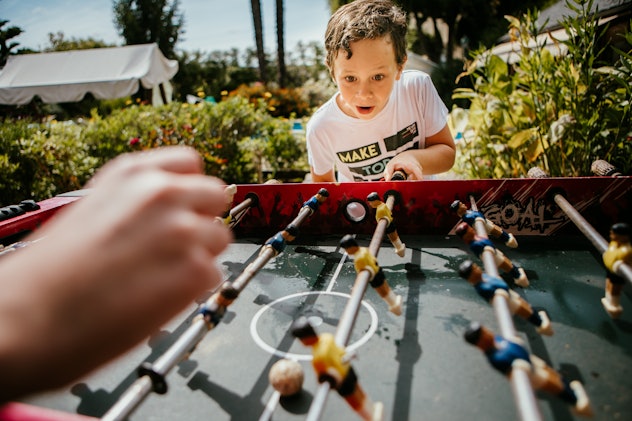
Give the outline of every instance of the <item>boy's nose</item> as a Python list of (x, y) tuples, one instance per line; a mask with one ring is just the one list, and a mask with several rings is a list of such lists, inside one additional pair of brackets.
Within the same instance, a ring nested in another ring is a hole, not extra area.
[(371, 87), (369, 82), (361, 82), (358, 87), (357, 96), (363, 98), (371, 97), (372, 93)]

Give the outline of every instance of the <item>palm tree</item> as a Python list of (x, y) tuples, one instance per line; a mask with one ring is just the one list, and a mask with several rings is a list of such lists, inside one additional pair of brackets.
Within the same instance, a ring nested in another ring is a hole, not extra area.
[(277, 32), (277, 44), (278, 66), (278, 82), (280, 87), (283, 88), (285, 87), (286, 83), (287, 74), (285, 62), (284, 41), (284, 5), (283, 0), (276, 0), (276, 10)]
[(266, 75), (266, 62), (263, 38), (262, 18), (261, 11), (261, 5), (260, 0), (251, 0), (251, 4), (255, 33), (255, 37), (257, 54), (259, 69), (260, 78), (261, 82), (265, 83), (267, 82)]
[(12, 54), (11, 50), (15, 49), (20, 43), (14, 42), (7, 42), (11, 39), (16, 37), (24, 31), (20, 28), (15, 26), (8, 27), (7, 29), (1, 29), (10, 21), (6, 20), (0, 20), (0, 69), (4, 66), (10, 54)]

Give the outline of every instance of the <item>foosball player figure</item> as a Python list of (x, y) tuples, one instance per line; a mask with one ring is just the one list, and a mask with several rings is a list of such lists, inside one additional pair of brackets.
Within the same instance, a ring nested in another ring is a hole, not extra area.
[(351, 235), (346, 235), (340, 240), (340, 245), (349, 255), (353, 257), (355, 270), (358, 274), (364, 270), (370, 272), (370, 285), (377, 291), (380, 296), (389, 305), (388, 310), (397, 315), (401, 315), (402, 309), (402, 297), (394, 293), (390, 287), (386, 279), (382, 269), (378, 264), (377, 260), (367, 247), (360, 247), (355, 238)]
[(546, 311), (542, 310), (535, 312), (529, 303), (525, 300), (517, 293), (509, 288), (507, 284), (500, 278), (484, 273), (482, 268), (478, 265), (470, 260), (465, 260), (459, 267), (459, 275), (470, 283), (475, 289), (480, 296), (491, 304), (495, 296), (500, 295), (504, 296), (507, 300), (511, 312), (528, 321), (537, 327), (537, 331), (541, 334), (551, 336), (553, 332), (550, 320)]
[(321, 188), (316, 195), (312, 196), (309, 200), (303, 203), (303, 207), (307, 206), (314, 212), (318, 211), (319, 207), (329, 196), (329, 192), (325, 188)]
[(620, 297), (625, 283), (625, 279), (617, 274), (618, 269), (621, 264), (625, 264), (632, 265), (632, 245), (630, 244), (631, 232), (630, 226), (626, 223), (617, 223), (611, 226), (609, 237), (610, 241), (607, 248), (602, 255), (603, 261), (607, 269), (605, 291), (605, 295), (601, 300), (602, 304), (609, 315), (613, 318), (618, 318), (624, 310), (620, 304)]
[(288, 225), (285, 229), (280, 231), (272, 237), (267, 240), (261, 250), (260, 255), (267, 249), (272, 249), (274, 252), (274, 256), (275, 256), (283, 252), (288, 242), (292, 242), (298, 235), (298, 228), (293, 225)]
[(381, 402), (372, 402), (360, 385), (354, 370), (350, 364), (345, 349), (336, 344), (334, 337), (331, 333), (324, 333), (318, 334), (305, 316), (301, 316), (292, 323), (291, 330), (292, 335), (300, 340), (303, 344), (312, 348), (312, 364), (318, 379), (319, 383), (328, 382), (347, 402), (362, 419), (369, 421), (377, 421), (383, 418), (383, 406)]
[(226, 225), (230, 225), (232, 218), (230, 212), (233, 205), (234, 197), (237, 191), (237, 187), (234, 183), (225, 187), (224, 192), (226, 196), (227, 200), (226, 205), (226, 209), (221, 217), (217, 217), (217, 219)]
[(483, 251), (487, 250), (493, 254), (495, 262), (498, 268), (511, 275), (514, 281), (518, 286), (525, 287), (529, 287), (529, 281), (523, 268), (517, 266), (498, 249), (493, 244), (490, 239), (479, 236), (473, 228), (465, 222), (461, 222), (457, 227), (455, 231), (457, 235), (463, 239), (465, 243), (469, 246), (471, 251), (479, 258), (481, 258)]
[(221, 285), (220, 289), (211, 296), (211, 298), (201, 305), (197, 316), (195, 316), (194, 321), (199, 318), (203, 319), (208, 330), (210, 330), (217, 326), (225, 314), (226, 310), (239, 295), (239, 291), (234, 286), (232, 282), (226, 281)]
[(491, 221), (486, 219), (483, 213), (479, 211), (475, 211), (468, 209), (466, 205), (459, 200), (456, 200), (451, 204), (450, 209), (460, 217), (462, 221), (473, 227), (475, 220), (479, 218), (483, 220), (487, 233), (493, 237), (498, 239), (510, 248), (518, 248), (518, 243), (513, 234), (506, 231)]
[(387, 204), (382, 201), (377, 193), (373, 192), (367, 196), (367, 200), (370, 206), (376, 210), (376, 222), (384, 218), (387, 222), (386, 233), (394, 248), (398, 256), (403, 257), (406, 249), (399, 236), (391, 211), (387, 205)]
[(584, 416), (592, 416), (592, 410), (589, 399), (581, 382), (577, 380), (569, 382), (559, 373), (538, 357), (530, 354), (518, 338), (506, 338), (499, 335), (494, 335), (492, 331), (477, 323), (472, 323), (463, 336), (468, 343), (476, 346), (483, 351), (489, 362), (494, 368), (509, 378), (515, 368), (526, 370), (533, 388), (552, 394), (573, 405), (573, 410), (576, 414)]

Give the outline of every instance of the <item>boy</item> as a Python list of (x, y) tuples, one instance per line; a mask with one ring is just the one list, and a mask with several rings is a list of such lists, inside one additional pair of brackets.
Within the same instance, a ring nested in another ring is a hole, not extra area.
[(394, 170), (403, 170), (409, 179), (420, 180), (426, 176), (447, 171), (454, 165), (455, 145), (447, 124), (447, 109), (441, 100), (428, 75), (419, 71), (403, 71), (406, 60), (406, 37), (407, 26), (405, 14), (388, 0), (357, 0), (338, 9), (330, 18), (325, 36), (326, 64), (339, 91), (316, 112), (307, 125), (306, 139), (312, 182), (336, 182), (336, 169), (338, 181), (353, 181), (390, 180)]

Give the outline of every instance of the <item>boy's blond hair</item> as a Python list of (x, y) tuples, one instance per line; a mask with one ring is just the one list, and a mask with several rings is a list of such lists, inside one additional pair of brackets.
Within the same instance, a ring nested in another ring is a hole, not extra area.
[(352, 54), (350, 47), (351, 42), (367, 39), (378, 39), (389, 35), (395, 52), (395, 58), (398, 65), (402, 68), (407, 59), (406, 44), (407, 21), (405, 13), (397, 6), (388, 0), (356, 0), (339, 8), (330, 18), (325, 34), (326, 64), (333, 76), (333, 63), (340, 49), (347, 52), (347, 59), (351, 58)]

